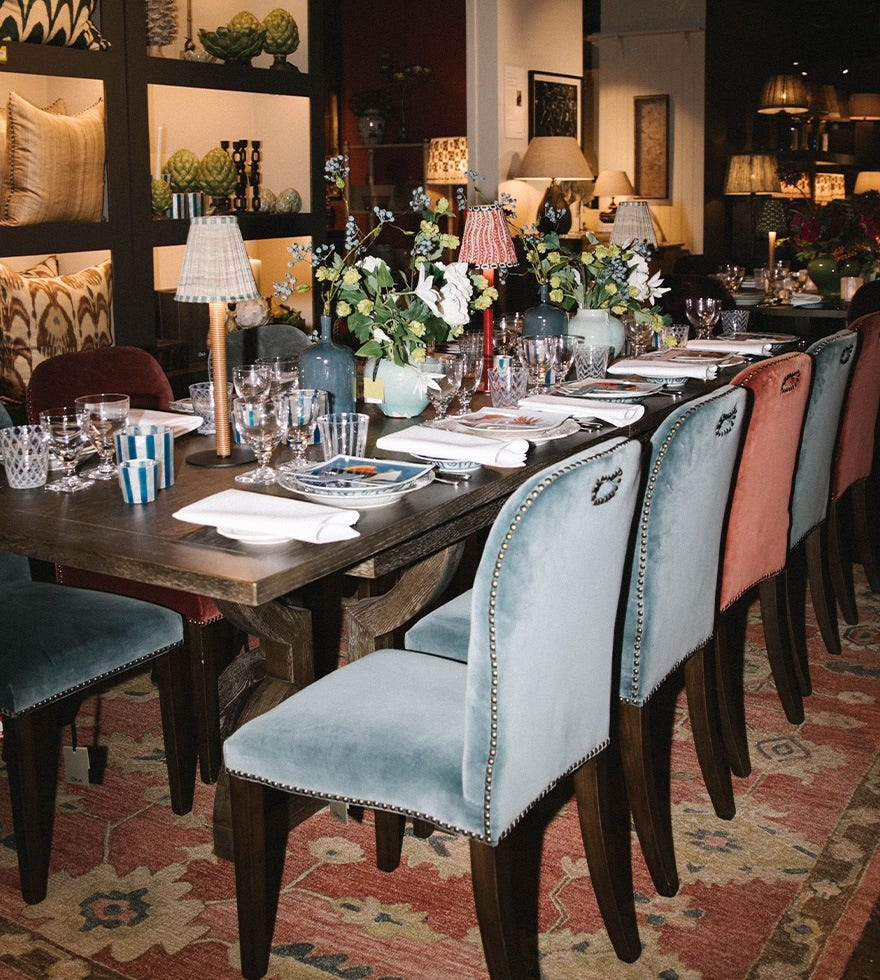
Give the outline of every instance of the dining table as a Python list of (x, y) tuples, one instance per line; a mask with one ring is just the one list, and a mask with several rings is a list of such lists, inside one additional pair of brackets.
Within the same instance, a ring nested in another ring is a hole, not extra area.
[[(274, 545), (250, 544), (224, 537), (213, 526), (197, 525), (174, 518), (175, 511), (233, 486), (237, 469), (186, 464), (189, 455), (214, 446), (214, 437), (190, 433), (175, 439), (175, 481), (147, 505), (127, 505), (115, 481), (97, 481), (90, 488), (71, 494), (0, 487), (0, 548), (50, 563), (58, 563), (210, 596), (230, 621), (259, 642), (240, 654), (221, 676), (221, 722), (231, 730), (338, 666), (342, 635), (348, 660), (363, 656), (389, 640), (443, 594), (455, 574), (467, 542), (488, 528), (512, 491), (539, 470), (610, 436), (647, 437), (668, 413), (690, 399), (725, 382), (731, 371), (710, 381), (691, 379), (679, 391), (660, 391), (644, 399), (645, 414), (623, 428), (606, 425), (530, 446), (523, 467), (505, 469), (483, 465), (466, 480), (435, 481), (383, 507), (363, 510), (356, 522), (357, 537), (325, 543), (290, 541)], [(214, 806), (214, 846), (218, 856), (231, 857), (228, 786), (222, 773)], [(385, 418), (374, 405), (364, 407), (370, 418), (367, 456), (388, 456), (374, 446), (377, 438), (424, 420)], [(296, 495), (276, 485), (258, 492), (290, 497)], [(292, 797), (292, 807), (313, 808), (314, 801)], [(478, 395), (474, 407), (486, 404), (485, 395)]]
[(766, 304), (762, 303), (750, 308), (752, 313), (749, 324), (749, 330), (779, 330), (797, 335), (811, 342), (835, 330), (844, 328), (847, 320), (849, 304), (838, 297), (824, 297), (814, 303), (795, 304), (789, 303)]

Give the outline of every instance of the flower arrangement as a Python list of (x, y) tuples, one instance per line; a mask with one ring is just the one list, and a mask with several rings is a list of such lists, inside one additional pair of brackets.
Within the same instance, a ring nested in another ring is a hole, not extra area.
[[(384, 208), (373, 208), (377, 224), (368, 232), (361, 231), (349, 209), (347, 195), (348, 157), (336, 156), (327, 161), (324, 178), (341, 191), (347, 214), (343, 255), (329, 243), (313, 248), (295, 243), (288, 247), (294, 262), (305, 260), (310, 253), (314, 279), (321, 285), (323, 315), (347, 318), (349, 330), (361, 343), (357, 356), (392, 359), (398, 365), (423, 361), (428, 350), (460, 335), (473, 313), (487, 308), (498, 295), (483, 275), (460, 262), (444, 263), (440, 258), (444, 250), (458, 248), (459, 238), (442, 230), (441, 220), (451, 213), (449, 202), (441, 197), (434, 208), (421, 186), (413, 191), (409, 208), (420, 216), (418, 231), (399, 230), (412, 238), (409, 268), (403, 272), (392, 269), (385, 260), (368, 252), (384, 228), (394, 223), (396, 217)], [(276, 295), (288, 298), (293, 291), (306, 292), (310, 285), (298, 283), (289, 271), (283, 283), (275, 283)]]
[(565, 305), (566, 297), (571, 297), (577, 284), (577, 266), (579, 257), (563, 248), (556, 232), (541, 232), (535, 223), (520, 229), (520, 235), (529, 272), (533, 275), (539, 286), (548, 285), (550, 302)]

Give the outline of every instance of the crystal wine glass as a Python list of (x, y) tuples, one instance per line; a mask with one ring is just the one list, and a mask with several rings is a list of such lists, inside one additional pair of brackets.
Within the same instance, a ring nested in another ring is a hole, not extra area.
[(461, 387), (458, 394), (460, 405), (458, 415), (463, 416), (469, 412), (471, 399), (479, 386), (482, 379), (484, 360), (482, 349), (476, 350), (464, 350), (461, 355), (462, 363), (462, 378)]
[(517, 338), (517, 354), (522, 364), (531, 374), (531, 384), (534, 394), (544, 394), (548, 392), (547, 379), (548, 374), (556, 368), (559, 348), (559, 335), (539, 335)]
[(557, 339), (557, 358), (554, 372), (555, 384), (560, 385), (566, 380), (577, 352), (579, 340), (575, 335), (559, 335)]
[(287, 420), (287, 399), (282, 397), (251, 400), (236, 398), (233, 402), (233, 412), (238, 430), (243, 440), (255, 453), (258, 463), (258, 468), (235, 476), (235, 482), (252, 485), (268, 486), (275, 483), (278, 475), (277, 471), (269, 465), (270, 457), (285, 435)]
[(688, 297), (685, 302), (686, 315), (689, 321), (695, 328), (696, 338), (705, 340), (710, 337), (712, 328), (718, 320), (720, 313), (720, 308), (718, 300), (712, 297)]
[(633, 313), (624, 313), (620, 317), (624, 325), (625, 336), (628, 344), (629, 355), (635, 359), (647, 353), (653, 339), (653, 329), (650, 323), (637, 319)]
[(82, 419), (84, 435), (96, 449), (100, 460), (100, 465), (89, 473), (89, 477), (100, 480), (111, 480), (117, 477), (118, 469), (114, 461), (115, 449), (115, 437), (126, 425), (130, 404), (129, 396), (121, 393), (103, 393), (81, 396), (75, 399), (75, 406)]
[(522, 331), (523, 313), (508, 313), (496, 317), (494, 323), (494, 331), (495, 349), (498, 354), (511, 354), (515, 352), (516, 342)]
[(40, 422), (49, 437), (51, 446), (62, 465), (63, 475), (59, 480), (46, 484), (45, 489), (56, 492), (72, 493), (93, 486), (94, 480), (84, 479), (75, 473), (75, 467), (84, 446), (83, 422), (81, 413), (74, 407), (63, 407), (55, 409), (45, 410), (40, 413)]
[(234, 366), (232, 372), (232, 379), (237, 397), (248, 401), (257, 400), (269, 396), (272, 388), (272, 373), (268, 364), (261, 363)]
[(433, 353), (422, 365), (422, 375), (426, 381), (428, 398), (436, 412), (436, 419), (441, 421), (445, 418), (448, 405), (459, 390), (462, 384), (463, 360), (461, 354), (443, 353)]
[(287, 438), (293, 454), (291, 458), (280, 465), (279, 470), (283, 473), (290, 473), (308, 465), (306, 454), (318, 417), (324, 412), (324, 392), (318, 389), (304, 388), (295, 388), (287, 395), (288, 409), (288, 425)]
[(299, 360), (295, 357), (287, 357), (277, 356), (269, 358), (261, 358), (258, 363), (267, 367), (271, 377), (271, 385), (273, 396), (289, 395), (299, 384)]

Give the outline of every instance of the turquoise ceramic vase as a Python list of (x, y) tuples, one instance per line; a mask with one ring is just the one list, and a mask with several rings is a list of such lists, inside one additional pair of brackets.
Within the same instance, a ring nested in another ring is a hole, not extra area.
[(613, 315), (606, 309), (593, 309), (579, 308), (569, 321), (567, 333), (577, 336), (583, 345), (607, 346), (612, 348), (611, 360), (621, 356), (625, 345), (625, 331), (622, 321)]
[(561, 308), (549, 303), (549, 293), (550, 289), (548, 284), (541, 284), (539, 291), (539, 304), (525, 311), (523, 318), (522, 337), (536, 336), (563, 335), (567, 332), (568, 316)]
[(320, 319), (321, 333), (319, 342), (302, 350), (299, 360), (300, 385), (305, 388), (312, 388), (327, 391), (329, 396), (329, 412), (355, 412), (356, 383), (355, 360), (352, 350), (332, 341), (332, 317), (323, 314)]
[(385, 358), (370, 358), (365, 361), (364, 378), (382, 382), (382, 399), (378, 404), (381, 411), (388, 417), (401, 418), (410, 418), (420, 415), (429, 404), (425, 386), (419, 368), (410, 364), (399, 366), (393, 360)]

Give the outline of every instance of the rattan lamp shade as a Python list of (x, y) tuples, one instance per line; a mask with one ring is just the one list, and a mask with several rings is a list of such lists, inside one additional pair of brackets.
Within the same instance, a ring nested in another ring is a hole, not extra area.
[(763, 114), (772, 114), (784, 112), (790, 114), (802, 114), (808, 111), (810, 104), (810, 92), (805, 82), (799, 77), (795, 75), (776, 75), (768, 79), (763, 86), (758, 111)]
[(588, 163), (576, 139), (570, 136), (535, 137), (530, 141), (517, 174), (518, 179), (583, 181), (592, 180), (594, 176)]
[(773, 154), (736, 154), (731, 156), (724, 191), (725, 195), (776, 194), (780, 192), (780, 183), (777, 172), (777, 160)]
[(648, 204), (642, 200), (624, 201), (619, 204), (615, 216), (609, 242), (616, 245), (625, 246), (635, 242), (643, 242), (655, 249), (658, 244)]

